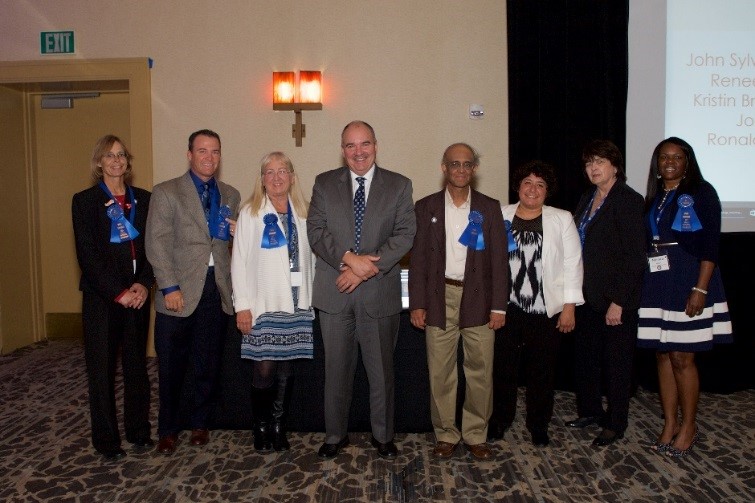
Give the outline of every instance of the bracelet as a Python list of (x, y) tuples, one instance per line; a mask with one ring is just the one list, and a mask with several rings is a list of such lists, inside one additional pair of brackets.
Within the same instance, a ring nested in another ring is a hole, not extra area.
[(703, 294), (706, 295), (708, 294), (708, 291), (697, 287), (695, 286), (694, 286), (690, 289), (693, 291), (695, 291)]

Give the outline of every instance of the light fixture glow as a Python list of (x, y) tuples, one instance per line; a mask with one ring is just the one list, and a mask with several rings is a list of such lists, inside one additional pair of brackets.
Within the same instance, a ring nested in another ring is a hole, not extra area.
[(295, 77), (295, 72), (273, 72), (273, 103), (294, 103), (295, 89), (294, 83)]
[(321, 103), (322, 97), (321, 72), (317, 71), (301, 71), (299, 77), (299, 101), (302, 103)]
[(306, 136), (305, 131), (305, 126), (302, 122), (301, 114), (302, 110), (322, 110), (322, 73), (318, 71), (300, 71), (298, 86), (295, 86), (295, 72), (273, 72), (273, 109), (295, 111), (295, 122), (292, 126), (292, 135), (296, 140), (296, 146), (302, 146), (302, 138)]

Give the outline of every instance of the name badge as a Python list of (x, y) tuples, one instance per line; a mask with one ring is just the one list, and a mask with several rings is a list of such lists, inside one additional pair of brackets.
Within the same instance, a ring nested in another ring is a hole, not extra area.
[(298, 287), (302, 286), (303, 279), (301, 271), (293, 271), (289, 274), (291, 274), (291, 286), (294, 287)]
[(661, 254), (653, 254), (648, 256), (649, 269), (651, 273), (665, 271), (670, 270), (670, 263), (667, 254), (663, 253)]

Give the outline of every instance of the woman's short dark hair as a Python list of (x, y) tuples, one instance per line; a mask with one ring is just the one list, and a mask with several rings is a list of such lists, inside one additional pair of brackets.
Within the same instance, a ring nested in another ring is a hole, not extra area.
[(547, 197), (553, 196), (557, 189), (557, 178), (554, 166), (546, 162), (539, 160), (532, 160), (516, 167), (512, 175), (512, 185), (514, 190), (518, 192), (521, 182), (531, 174), (543, 179), (546, 184), (546, 191)]
[(607, 159), (617, 170), (616, 177), (620, 180), (626, 182), (627, 178), (626, 176), (623, 157), (618, 147), (610, 140), (592, 140), (583, 148), (582, 157), (582, 161), (585, 165), (597, 157)]

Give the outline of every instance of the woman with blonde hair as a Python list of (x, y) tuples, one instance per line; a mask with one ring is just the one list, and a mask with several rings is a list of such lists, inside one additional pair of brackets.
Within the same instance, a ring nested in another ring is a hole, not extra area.
[(254, 360), (252, 388), (252, 406), (254, 417), (254, 448), (261, 452), (286, 450), (290, 448), (285, 433), (285, 421), (292, 384), (291, 360), (313, 357), (312, 323), (314, 318), (311, 300), (314, 259), (306, 233), (307, 204), (300, 188), (290, 159), (283, 152), (272, 152), (262, 158), (260, 171), (255, 181), (252, 194), (240, 211), (235, 233), (231, 270), (237, 326), (242, 334), (241, 358)]

